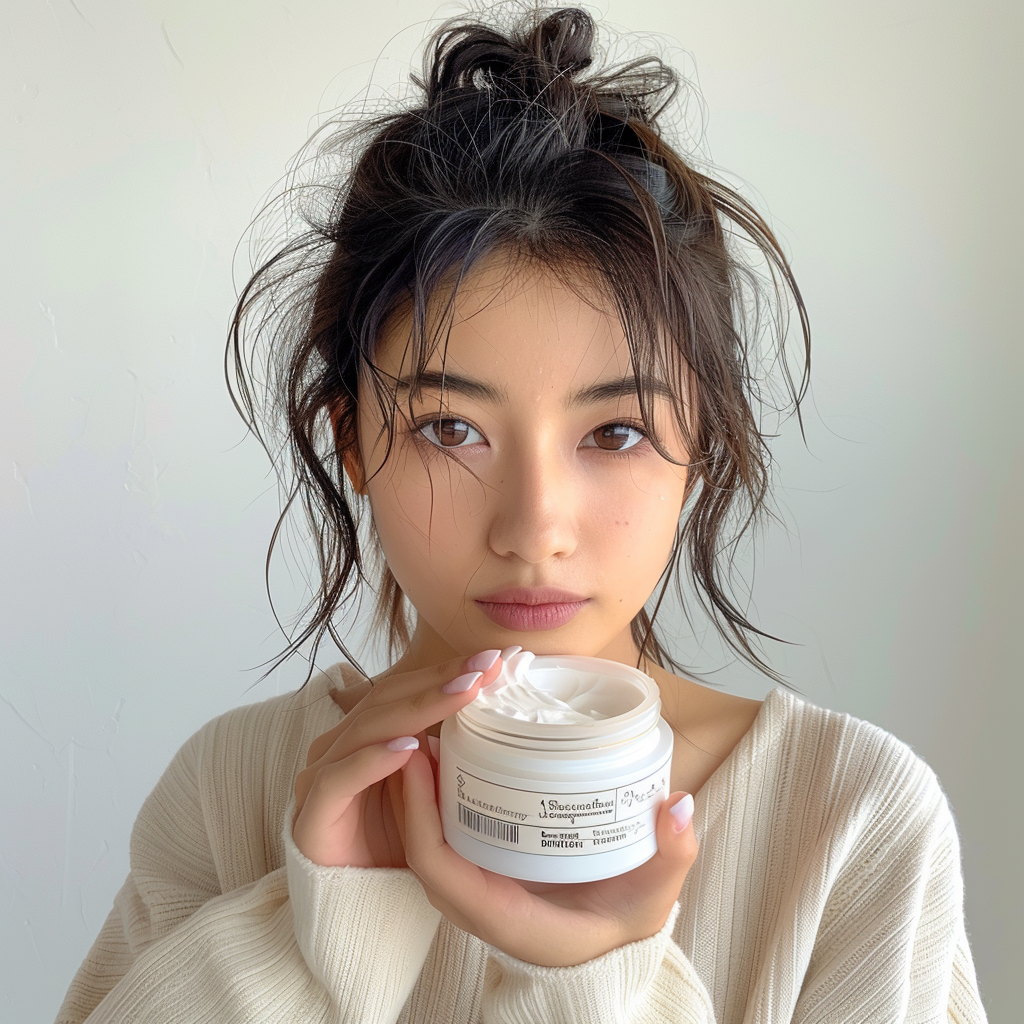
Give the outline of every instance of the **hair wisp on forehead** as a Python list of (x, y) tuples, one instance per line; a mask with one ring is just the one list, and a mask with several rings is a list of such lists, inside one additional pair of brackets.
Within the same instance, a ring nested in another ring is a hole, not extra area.
[[(316, 544), (321, 583), (281, 658), (329, 633), (350, 659), (333, 617), (369, 583), (377, 592), (377, 624), (387, 629), (391, 654), (410, 639), (406, 602), (382, 558), (366, 564), (360, 544), (367, 511), (346, 480), (341, 458), (356, 442), (357, 401), (377, 400), (391, 425), (398, 411), (394, 385), (374, 363), (374, 343), (393, 316), (409, 314), (412, 371), (422, 373), (444, 322), (427, 311), (451, 308), (459, 283), (483, 258), (501, 253), (541, 264), (569, 280), (581, 270), (602, 284), (620, 316), (633, 363), (642, 415), (650, 423), (655, 381), (674, 384), (676, 421), (691, 458), (687, 499), (674, 552), (649, 611), (641, 610), (632, 625), (641, 656), (680, 669), (654, 632), (654, 621), (671, 581), (688, 574), (697, 597), (731, 648), (776, 680), (756, 642), (762, 632), (746, 618), (729, 588), (729, 554), (766, 508), (770, 459), (758, 420), (771, 389), (766, 363), (772, 361), (783, 398), (774, 407), (799, 409), (810, 361), (807, 314), (785, 256), (767, 224), (741, 195), (683, 158), (665, 138), (659, 120), (682, 87), (677, 73), (654, 55), (607, 67), (596, 53), (594, 20), (580, 8), (542, 10), (505, 7), (492, 19), (479, 15), (445, 22), (428, 41), (414, 99), (400, 108), (334, 128), (318, 143), (311, 181), (285, 195), (301, 212), (303, 230), (263, 261), (242, 291), (231, 326), (227, 366), (236, 404), (283, 474), (289, 499), (303, 507)], [(800, 368), (794, 375), (783, 350), (788, 309), (795, 308), (801, 329)]]

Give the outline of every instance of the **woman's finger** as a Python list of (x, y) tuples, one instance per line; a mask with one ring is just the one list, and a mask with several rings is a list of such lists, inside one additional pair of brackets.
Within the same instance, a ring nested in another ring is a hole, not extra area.
[(692, 822), (694, 806), (692, 795), (678, 791), (670, 794), (659, 808), (656, 823), (657, 851), (652, 858), (627, 874), (634, 897), (623, 906), (628, 917), (633, 917), (635, 926), (646, 935), (660, 928), (678, 897), (687, 875), (697, 857), (698, 845)]
[(300, 772), (296, 780), (296, 829), (299, 819), (305, 816), (308, 828), (315, 821), (317, 829), (331, 827), (344, 813), (352, 799), (368, 787), (401, 769), (420, 742), (412, 735), (402, 735), (387, 741), (358, 749), (341, 760), (307, 768)]
[(672, 865), (681, 876), (680, 885), (696, 859), (698, 851), (698, 844), (693, 827), (694, 799), (692, 795), (684, 792), (675, 792), (670, 794), (659, 809), (657, 822), (658, 856), (664, 861)]
[(401, 772), (401, 802), (404, 813), (402, 837), (408, 866), (416, 873), (431, 903), (458, 927), (504, 947), (527, 947), (538, 913), (542, 919), (548, 908), (514, 880), (483, 869), (460, 856), (445, 842), (431, 766), (423, 751), (415, 751)]
[(358, 749), (380, 743), (395, 735), (422, 735), (429, 728), (454, 714), (474, 699), (486, 677), (479, 673), (468, 674), (468, 689), (452, 694), (443, 693), (443, 686), (437, 686), (432, 693), (420, 694), (413, 698), (383, 705), (369, 707), (351, 717), (345, 729), (338, 732), (329, 747), (309, 767), (315, 768), (346, 758)]
[(426, 887), (442, 894), (448, 893), (453, 879), (457, 879), (460, 892), (471, 904), (486, 897), (487, 881), (484, 871), (461, 857), (445, 842), (437, 800), (434, 775), (429, 760), (422, 751), (416, 751), (406, 763), (402, 771), (401, 795), (403, 828), (403, 840), (409, 865), (421, 879)]
[(434, 772), (424, 751), (417, 751), (415, 756), (410, 756), (402, 772), (401, 798), (405, 832), (403, 839), (415, 844), (425, 858), (435, 858), (446, 846), (437, 803)]
[(426, 738), (428, 751), (431, 758), (435, 765), (439, 764), (440, 752), (440, 741), (439, 737), (427, 734)]
[(456, 712), (475, 698), (480, 688), (494, 681), (501, 669), (500, 651), (488, 650), (467, 659), (456, 659), (430, 668), (383, 678), (339, 724), (313, 741), (308, 751), (307, 766), (342, 759), (359, 747), (375, 743), (399, 733), (415, 735)]
[(414, 699), (422, 692), (432, 692), (437, 687), (443, 687), (461, 676), (478, 672), (486, 675), (488, 683), (496, 678), (501, 668), (501, 650), (489, 649), (465, 658), (456, 658), (427, 668), (393, 674), (385, 673), (375, 678), (372, 689), (364, 700), (367, 706), (391, 703), (408, 699)]

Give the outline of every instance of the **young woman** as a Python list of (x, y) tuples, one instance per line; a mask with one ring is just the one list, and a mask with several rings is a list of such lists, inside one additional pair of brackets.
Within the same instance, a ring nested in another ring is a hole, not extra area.
[[(654, 633), (656, 609), (673, 575), (685, 572), (730, 644), (761, 667), (750, 624), (729, 597), (719, 560), (732, 528), (751, 522), (766, 498), (766, 448), (758, 427), (758, 305), (734, 235), (758, 253), (780, 300), (788, 291), (808, 340), (806, 317), (787, 264), (767, 226), (737, 194), (688, 165), (661, 137), (657, 119), (676, 78), (655, 58), (604, 71), (593, 64), (594, 23), (580, 10), (532, 13), (505, 30), (473, 22), (446, 25), (432, 40), (418, 103), (330, 138), (321, 155), (354, 154), (345, 173), (314, 190), (309, 231), (268, 260), (242, 293), (231, 342), (241, 405), (254, 426), (278, 416), (320, 549), (322, 589), (301, 642), (321, 636), (364, 580), (373, 584), (396, 662), (375, 680), (343, 663), (292, 694), (222, 715), (187, 741), (142, 809), (132, 836), (131, 873), (60, 1011), (59, 1022), (566, 1022), (984, 1021), (964, 929), (957, 832), (933, 773), (898, 740), (865, 723), (806, 704), (780, 687), (762, 703), (733, 697), (685, 679)], [(596, 883), (539, 886), (476, 868), (444, 843), (434, 778), (438, 727), (495, 678), (511, 649), (605, 657), (640, 667), (656, 680), (675, 739), (671, 796), (658, 811), (658, 854), (635, 871)], [(806, 381), (782, 378), (796, 404)]]

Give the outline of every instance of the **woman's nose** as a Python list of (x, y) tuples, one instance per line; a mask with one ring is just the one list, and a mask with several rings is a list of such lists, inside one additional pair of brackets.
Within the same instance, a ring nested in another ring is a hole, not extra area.
[(517, 450), (504, 463), (499, 480), (491, 492), (494, 505), (490, 528), (489, 545), (501, 557), (517, 557), (529, 563), (540, 563), (552, 558), (565, 557), (574, 553), (578, 540), (577, 501), (571, 468), (553, 451)]

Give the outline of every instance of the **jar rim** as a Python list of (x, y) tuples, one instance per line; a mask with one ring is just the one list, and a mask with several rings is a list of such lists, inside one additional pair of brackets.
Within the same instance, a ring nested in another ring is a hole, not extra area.
[(606, 659), (573, 655), (537, 655), (530, 664), (531, 670), (546, 671), (562, 668), (572, 671), (585, 672), (613, 679), (636, 689), (639, 700), (633, 707), (620, 714), (581, 724), (560, 724), (529, 722), (503, 715), (473, 701), (460, 710), (456, 716), (474, 731), (505, 738), (553, 744), (560, 747), (574, 747), (621, 742), (646, 731), (657, 723), (661, 705), (660, 692), (654, 679), (637, 668)]

